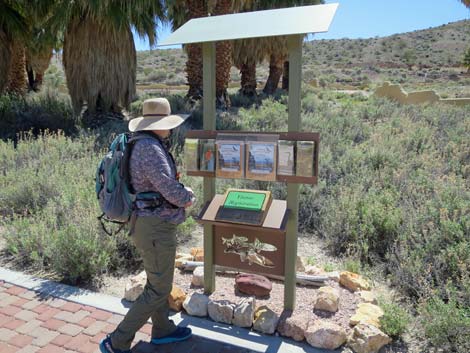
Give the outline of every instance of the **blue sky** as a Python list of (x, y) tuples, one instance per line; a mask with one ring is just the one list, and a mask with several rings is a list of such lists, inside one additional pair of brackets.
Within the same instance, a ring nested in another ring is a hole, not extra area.
[[(326, 3), (340, 3), (339, 7), (330, 28), (329, 32), (315, 35), (312, 39), (362, 38), (368, 38), (376, 36), (383, 36), (433, 27), (470, 18), (470, 11), (458, 0), (359, 0), (327, 0)], [(148, 42), (137, 37), (135, 39), (137, 50), (149, 50)], [(161, 28), (158, 32), (159, 40), (163, 40), (171, 33), (171, 28)]]

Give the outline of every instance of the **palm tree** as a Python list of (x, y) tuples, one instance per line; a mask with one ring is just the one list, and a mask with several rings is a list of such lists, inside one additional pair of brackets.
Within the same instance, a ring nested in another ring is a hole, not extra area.
[(248, 97), (253, 97), (257, 95), (256, 90), (257, 85), (256, 76), (256, 65), (264, 60), (264, 53), (259, 49), (263, 48), (260, 44), (261, 40), (256, 38), (237, 40), (233, 42), (232, 55), (234, 65), (240, 70), (241, 80), (241, 86), (239, 92), (241, 94)]
[[(230, 77), (230, 72), (232, 65), (232, 41), (218, 41), (216, 44), (216, 100), (218, 108), (228, 108), (230, 105), (230, 99), (227, 90)], [(224, 15), (233, 13), (232, 0), (217, 0), (214, 7), (213, 12), (214, 15)]]
[(154, 45), (156, 41), (157, 18), (165, 19), (163, 1), (151, 0), (141, 0), (136, 2), (112, 0), (95, 1), (79, 0), (72, 1), (64, 0), (56, 0), (53, 4), (52, 17), (50, 23), (53, 31), (64, 31), (63, 62), (68, 88), (75, 111), (80, 112), (85, 104), (89, 113), (93, 114), (97, 112), (120, 114), (123, 107), (128, 107), (135, 94), (136, 68), (136, 53), (131, 28), (142, 37), (148, 36), (150, 45)]
[(22, 13), (22, 8), (20, 3), (16, 1), (10, 1), (0, 0), (0, 90), (0, 94), (3, 90), (20, 94), (24, 93), (26, 85), (24, 66), (24, 38), (27, 36), (25, 19)]
[[(183, 47), (187, 54), (186, 69), (187, 78), (189, 87), (187, 97), (191, 100), (201, 100), (203, 93), (202, 53), (202, 45), (197, 43), (195, 44), (188, 44)], [(174, 31), (186, 22), (193, 19), (207, 16), (207, 0), (190, 0), (186, 1), (180, 0), (167, 0), (168, 16), (172, 22), (172, 27)]]
[[(285, 64), (288, 54), (286, 37), (274, 37), (267, 41), (265, 49), (269, 62), (269, 75), (263, 90), (266, 94), (270, 95), (274, 93), (277, 88), (285, 66), (286, 68), (289, 64)], [(262, 10), (297, 6), (314, 5), (324, 3), (324, 0), (281, 0), (277, 1), (261, 0), (257, 0), (255, 5), (258, 10)], [(288, 81), (286, 77), (283, 86), (288, 86)]]

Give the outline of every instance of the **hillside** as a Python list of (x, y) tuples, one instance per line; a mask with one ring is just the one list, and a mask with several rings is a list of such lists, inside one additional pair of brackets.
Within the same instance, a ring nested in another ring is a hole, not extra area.
[[(315, 40), (304, 43), (303, 72), (306, 83), (318, 78), (321, 84), (341, 88), (365, 88), (374, 83), (389, 80), (409, 86), (431, 86), (450, 81), (455, 83), (444, 89), (450, 96), (470, 95), (469, 78), (461, 74), (465, 71), (460, 65), (464, 51), (468, 46), (470, 35), (470, 19), (428, 29), (382, 37), (362, 39)], [(184, 51), (179, 49), (138, 51), (137, 84), (163, 84), (173, 86), (185, 85), (186, 81), (184, 68), (186, 59)], [(259, 65), (257, 75), (261, 88), (267, 76), (269, 66), (264, 63)], [(238, 87), (239, 75), (236, 68), (232, 68), (232, 87)]]

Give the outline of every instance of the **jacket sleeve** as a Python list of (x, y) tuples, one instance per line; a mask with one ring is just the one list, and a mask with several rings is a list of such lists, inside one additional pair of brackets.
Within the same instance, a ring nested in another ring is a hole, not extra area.
[(189, 191), (184, 188), (183, 184), (179, 183), (175, 178), (171, 176), (171, 169), (167, 155), (161, 146), (156, 144), (152, 144), (147, 147), (145, 152), (148, 162), (143, 166), (146, 176), (156, 191), (160, 192), (165, 199), (172, 204), (179, 207), (182, 207), (188, 203), (194, 195)]

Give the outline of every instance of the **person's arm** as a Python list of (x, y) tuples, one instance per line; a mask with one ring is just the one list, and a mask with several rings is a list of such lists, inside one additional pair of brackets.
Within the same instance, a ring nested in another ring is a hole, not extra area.
[(147, 163), (143, 166), (145, 174), (155, 190), (161, 193), (164, 198), (173, 205), (180, 207), (187, 207), (191, 205), (191, 201), (194, 195), (191, 191), (186, 188), (169, 174), (171, 168), (166, 154), (162, 147), (156, 144), (151, 144), (145, 148), (142, 152), (146, 154)]

